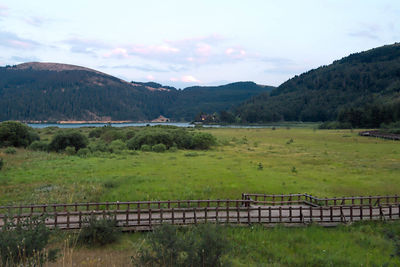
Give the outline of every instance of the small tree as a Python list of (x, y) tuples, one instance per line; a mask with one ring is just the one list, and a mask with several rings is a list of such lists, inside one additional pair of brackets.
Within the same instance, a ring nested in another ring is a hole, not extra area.
[(49, 150), (56, 151), (60, 151), (65, 150), (66, 147), (74, 147), (76, 151), (87, 146), (88, 142), (87, 137), (82, 134), (78, 132), (74, 131), (64, 131), (55, 135), (49, 145)]
[(21, 147), (26, 147), (36, 140), (39, 140), (39, 135), (30, 127), (22, 123), (14, 121), (8, 121), (0, 123), (0, 147), (8, 146)]

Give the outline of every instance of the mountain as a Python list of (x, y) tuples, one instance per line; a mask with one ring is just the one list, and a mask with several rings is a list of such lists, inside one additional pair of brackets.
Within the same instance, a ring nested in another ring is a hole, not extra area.
[(191, 88), (187, 90), (178, 90), (173, 87), (165, 86), (155, 83), (128, 82), (98, 71), (79, 66), (64, 64), (31, 62), (13, 66), (0, 67), (0, 121), (8, 120), (41, 121), (80, 120), (129, 120), (134, 121), (155, 119), (161, 115), (176, 120), (192, 120), (196, 113), (201, 112), (211, 113), (228, 109), (251, 97), (272, 88), (249, 82), (232, 84), (218, 87), (205, 87)]
[(288, 80), (272, 91), (249, 99), (234, 109), (235, 115), (245, 122), (298, 121), (322, 121), (337, 120), (350, 123), (354, 126), (369, 126), (376, 127), (380, 124), (400, 120), (400, 44), (388, 45), (363, 52), (357, 53), (333, 62), (332, 64), (314, 69)]

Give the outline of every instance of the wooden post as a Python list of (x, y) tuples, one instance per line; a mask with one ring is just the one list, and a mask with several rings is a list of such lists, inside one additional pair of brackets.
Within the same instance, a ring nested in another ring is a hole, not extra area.
[(353, 207), (351, 204), (350, 209), (350, 221), (353, 222)]
[(334, 207), (330, 206), (330, 221), (333, 222), (333, 208)]
[(82, 213), (83, 212), (79, 211), (79, 222), (78, 222), (80, 230), (82, 227)]
[(392, 217), (392, 205), (390, 205), (389, 208), (389, 218), (391, 221)]
[(299, 214), (300, 218), (300, 222), (304, 223), (303, 222), (303, 218), (302, 207), (301, 205), (299, 208), (300, 216)]
[(183, 209), (183, 214), (182, 212), (183, 220), (183, 224), (187, 223), (186, 222), (185, 215), (185, 209)]
[(261, 223), (261, 206), (259, 206), (258, 209), (258, 222)]
[(250, 211), (250, 204), (247, 208), (248, 214), (248, 224), (251, 224)]
[(237, 217), (237, 222), (239, 225), (240, 221), (240, 215), (239, 202), (236, 202)]
[(197, 224), (197, 209), (195, 206), (193, 210), (194, 210), (194, 223)]
[(67, 213), (67, 229), (70, 229), (70, 215), (68, 210)]
[(292, 206), (289, 206), (289, 221), (292, 222)]
[(371, 215), (373, 215), (372, 212), (372, 205), (370, 205), (369, 208), (370, 215), (370, 219), (371, 221), (373, 216)]
[(309, 208), (310, 218), (310, 222), (314, 221), (313, 220), (313, 211), (311, 205)]
[(283, 207), (279, 206), (279, 222), (282, 222), (282, 208)]
[(229, 209), (230, 203), (229, 205), (229, 200), (227, 200), (226, 205), (226, 223), (229, 223)]
[(209, 222), (208, 221), (207, 215), (208, 216), (207, 210), (208, 212), (208, 207), (206, 207), (204, 208), (205, 218), (205, 223)]
[(272, 221), (272, 213), (271, 206), (269, 206), (269, 223), (273, 222)]
[(163, 221), (163, 209), (160, 209), (160, 222), (162, 225)]
[(363, 220), (363, 207), (364, 206), (360, 205), (360, 220)]
[(57, 216), (57, 212), (54, 212), (54, 217), (55, 215), (54, 219), (55, 229), (57, 227), (57, 223), (58, 217)]
[(139, 226), (141, 222), (141, 214), (140, 205), (138, 204), (137, 214), (138, 224)]
[(171, 213), (172, 220), (172, 224), (176, 223), (175, 222), (174, 209), (173, 207), (172, 210), (172, 215)]
[(152, 210), (150, 207), (148, 210), (149, 224), (150, 228), (152, 228)]
[[(216, 222), (217, 224), (219, 220), (218, 216), (219, 218), (218, 207), (219, 209), (219, 204), (217, 204), (216, 209)], [(217, 203), (219, 203), (218, 201)]]
[(320, 208), (320, 221), (323, 222), (323, 210), (321, 205)]

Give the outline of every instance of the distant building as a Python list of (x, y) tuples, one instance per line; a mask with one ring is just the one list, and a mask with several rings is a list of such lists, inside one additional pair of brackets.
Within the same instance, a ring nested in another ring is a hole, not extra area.
[(152, 122), (170, 122), (170, 119), (165, 117), (161, 115), (159, 117), (151, 121)]

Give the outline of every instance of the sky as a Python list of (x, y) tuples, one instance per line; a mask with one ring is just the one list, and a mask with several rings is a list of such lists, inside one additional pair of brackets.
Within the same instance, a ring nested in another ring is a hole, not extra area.
[(138, 0), (123, 1), (81, 0), (56, 1), (52, 0), (0, 0), (0, 66), (11, 65), (32, 61), (66, 63), (92, 68), (118, 77), (128, 81), (152, 81), (181, 88), (193, 85), (217, 85), (240, 81), (253, 81), (260, 84), (277, 86), (292, 77), (314, 68), (328, 64), (349, 54), (400, 41), (400, 0), (394, 0), (241, 0)]

